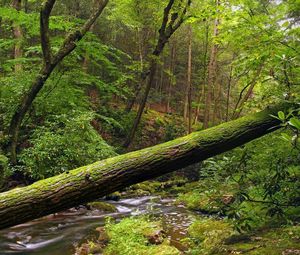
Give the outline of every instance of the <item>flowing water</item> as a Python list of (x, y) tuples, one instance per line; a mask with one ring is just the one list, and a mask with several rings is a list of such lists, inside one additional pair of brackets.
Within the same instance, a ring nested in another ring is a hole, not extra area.
[(175, 206), (172, 199), (161, 199), (158, 197), (148, 197), (143, 197), (128, 199), (122, 199), (118, 201), (106, 201), (116, 206), (119, 212), (113, 213), (105, 213), (95, 210), (88, 210), (84, 207), (73, 209), (46, 217), (24, 224), (8, 229), (0, 231), (0, 255), (12, 254), (33, 255), (68, 255), (74, 254), (75, 247), (90, 238), (97, 236), (96, 228), (105, 224), (106, 217), (112, 217), (118, 220), (126, 216), (144, 214), (149, 213), (153, 215), (161, 216), (164, 228), (168, 235), (173, 245), (180, 249), (184, 248), (180, 244), (179, 240), (183, 238), (186, 234), (187, 227), (190, 225), (194, 218), (193, 214), (182, 206)]

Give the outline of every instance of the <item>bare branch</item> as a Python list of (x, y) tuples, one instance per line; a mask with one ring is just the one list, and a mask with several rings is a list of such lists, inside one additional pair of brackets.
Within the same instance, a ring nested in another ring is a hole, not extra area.
[(98, 7), (94, 13), (93, 13), (82, 27), (82, 28), (71, 33), (67, 36), (63, 43), (63, 44), (55, 56), (52, 64), (56, 65), (57, 64), (61, 61), (62, 61), (64, 57), (71, 53), (76, 47), (76, 42), (80, 41), (83, 37), (89, 30), (96, 20), (100, 15), (103, 11), (107, 4), (108, 4), (109, 0), (104, 0), (100, 2)]
[(49, 36), (49, 18), (54, 5), (56, 1), (57, 0), (48, 0), (43, 3), (42, 8), (40, 14), (40, 29), (41, 43), (43, 54), (45, 65), (48, 66), (51, 64), (51, 48)]

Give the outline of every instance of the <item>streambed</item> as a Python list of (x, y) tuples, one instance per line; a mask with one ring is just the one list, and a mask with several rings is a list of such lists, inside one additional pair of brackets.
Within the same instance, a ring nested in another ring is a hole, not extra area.
[(131, 215), (150, 214), (161, 217), (164, 228), (171, 241), (171, 244), (182, 250), (179, 240), (186, 236), (187, 229), (194, 219), (196, 215), (182, 206), (181, 205), (175, 206), (172, 199), (163, 199), (153, 196), (146, 196), (137, 198), (123, 199), (116, 201), (104, 201), (116, 206), (118, 211), (114, 213), (106, 213), (95, 210), (88, 210), (84, 207), (75, 208), (56, 214), (52, 215), (4, 230), (0, 231), (0, 255), (12, 254), (33, 255), (73, 255), (76, 247), (86, 240), (97, 236), (96, 228), (104, 225), (106, 217), (112, 217), (118, 220)]

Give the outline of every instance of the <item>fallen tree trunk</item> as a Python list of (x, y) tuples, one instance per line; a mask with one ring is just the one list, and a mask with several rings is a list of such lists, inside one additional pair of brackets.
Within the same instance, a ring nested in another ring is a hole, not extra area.
[(75, 206), (88, 202), (123, 188), (173, 171), (203, 160), (234, 148), (279, 128), (279, 121), (269, 115), (272, 114), (276, 115), (279, 110), (284, 111), (288, 109), (290, 105), (285, 104), (267, 109), (261, 112), (229, 122), (220, 125), (203, 131), (193, 133), (187, 136), (172, 141), (148, 148), (104, 160), (43, 180), (37, 182), (27, 187), (19, 188), (0, 194), (0, 229), (12, 226)]

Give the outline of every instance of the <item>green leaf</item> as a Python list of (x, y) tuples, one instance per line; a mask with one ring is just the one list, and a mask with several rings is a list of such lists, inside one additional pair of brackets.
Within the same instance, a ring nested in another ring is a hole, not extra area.
[(285, 133), (282, 133), (281, 136), (283, 140), (287, 141), (291, 141), (292, 137), (291, 139), (291, 136)]
[(284, 112), (280, 111), (279, 110), (278, 115), (279, 119), (283, 121), (285, 120), (285, 116)]
[(294, 117), (290, 119), (289, 124), (293, 126), (299, 130), (300, 130), (300, 120), (298, 118)]

